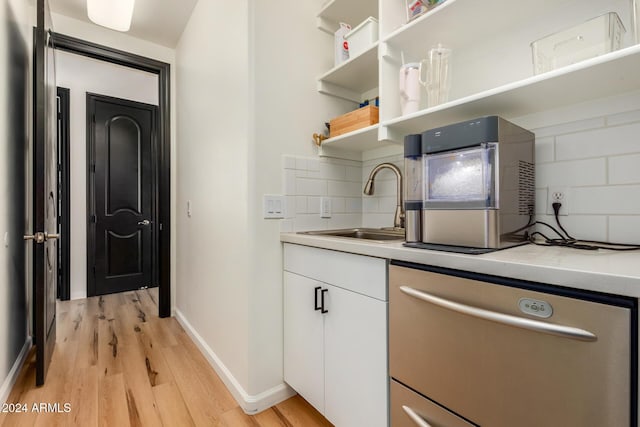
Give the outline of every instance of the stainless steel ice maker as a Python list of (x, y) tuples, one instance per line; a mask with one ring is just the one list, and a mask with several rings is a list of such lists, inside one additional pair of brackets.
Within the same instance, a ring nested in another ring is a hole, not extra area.
[(423, 243), (469, 247), (499, 249), (523, 243), (526, 239), (523, 228), (530, 222), (534, 213), (535, 190), (534, 185), (534, 134), (497, 116), (490, 116), (425, 131), (421, 136), (424, 190), (421, 234)]

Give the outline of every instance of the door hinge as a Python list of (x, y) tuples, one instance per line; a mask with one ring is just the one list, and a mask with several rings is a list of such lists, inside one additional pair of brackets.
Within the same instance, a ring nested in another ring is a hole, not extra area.
[(94, 173), (96, 172), (96, 165), (94, 164), (92, 164), (90, 168), (91, 172)]
[(96, 268), (94, 265), (92, 269), (93, 273), (94, 278), (96, 275)]
[(92, 117), (92, 122), (95, 123), (96, 121), (95, 114), (93, 114)]
[(97, 218), (96, 215), (91, 215), (91, 221), (92, 223), (96, 223), (97, 222)]
[(163, 230), (163, 226), (161, 222), (159, 225), (159, 230), (162, 231)]

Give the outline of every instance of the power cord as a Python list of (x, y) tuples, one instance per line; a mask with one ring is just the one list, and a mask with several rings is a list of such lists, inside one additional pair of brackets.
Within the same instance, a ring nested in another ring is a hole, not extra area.
[[(554, 211), (555, 220), (559, 228), (564, 234), (560, 233), (558, 230), (546, 223), (540, 221), (536, 221), (524, 227), (523, 229), (529, 228), (537, 223), (548, 227), (561, 237), (558, 239), (551, 239), (542, 233), (537, 231), (529, 234), (529, 241), (534, 244), (545, 246), (558, 246), (567, 247), (584, 250), (594, 250), (603, 249), (615, 251), (625, 251), (640, 250), (640, 245), (625, 244), (590, 240), (585, 240), (577, 239), (571, 236), (562, 225), (559, 218), (559, 212), (562, 205), (559, 201), (552, 204)], [(544, 243), (535, 240), (536, 235), (540, 236), (544, 239)]]

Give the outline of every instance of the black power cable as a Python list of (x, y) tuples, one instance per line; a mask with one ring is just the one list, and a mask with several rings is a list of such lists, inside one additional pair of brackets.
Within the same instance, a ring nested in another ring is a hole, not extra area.
[[(552, 205), (556, 222), (558, 226), (564, 235), (548, 224), (538, 221), (535, 222), (525, 228), (538, 224), (544, 225), (550, 228), (560, 236), (560, 239), (551, 239), (539, 232), (534, 232), (529, 236), (529, 240), (534, 244), (546, 246), (555, 246), (570, 247), (575, 249), (590, 250), (605, 249), (615, 251), (625, 251), (640, 250), (640, 245), (627, 244), (607, 242), (591, 240), (583, 240), (572, 237), (561, 224), (559, 218), (559, 212), (561, 207), (561, 203), (555, 201)], [(540, 235), (545, 239), (545, 243), (535, 242), (534, 235)]]

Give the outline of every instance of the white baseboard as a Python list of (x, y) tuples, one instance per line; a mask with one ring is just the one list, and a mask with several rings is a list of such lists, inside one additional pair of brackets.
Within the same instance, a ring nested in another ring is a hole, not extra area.
[(30, 335), (25, 342), (19, 354), (7, 376), (1, 386), (0, 391), (0, 401), (5, 404), (18, 377), (20, 370), (24, 363), (29, 351), (31, 347), (32, 340)]
[(258, 413), (287, 399), (295, 395), (297, 393), (284, 383), (276, 386), (257, 395), (252, 395), (248, 394), (224, 364), (209, 346), (196, 331), (181, 312), (177, 308), (175, 311), (175, 317), (196, 344), (207, 360), (214, 369), (244, 412), (250, 415)]

